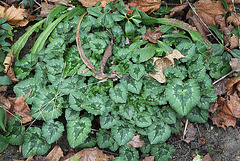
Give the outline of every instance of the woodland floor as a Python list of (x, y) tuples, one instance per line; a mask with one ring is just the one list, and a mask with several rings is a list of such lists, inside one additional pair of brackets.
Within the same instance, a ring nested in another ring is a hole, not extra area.
[[(172, 135), (168, 140), (169, 145), (174, 143), (175, 151), (172, 155), (171, 161), (188, 161), (193, 160), (193, 158), (196, 154), (196, 148), (199, 155), (204, 156), (209, 153), (213, 161), (240, 161), (240, 129), (230, 127), (225, 130), (215, 126), (217, 125), (212, 125), (212, 121), (210, 120), (205, 124), (195, 124), (195, 127), (197, 127), (198, 131), (194, 140), (188, 144), (187, 142), (181, 141), (182, 133), (176, 135)], [(10, 161), (13, 159), (23, 159), (20, 150), (18, 146), (9, 145), (0, 155), (0, 161)], [(29, 50), (32, 46), (35, 41), (36, 35), (32, 35), (29, 39), (22, 51), (21, 50), (20, 58), (25, 54), (27, 54)], [(67, 141), (66, 134), (57, 142), (66, 154), (71, 150), (71, 149)], [(16, 41), (25, 31), (25, 29), (18, 29), (18, 32), (14, 33), (14, 40)], [(9, 95), (12, 95), (11, 91), (9, 91)], [(146, 157), (145, 155), (140, 158)], [(201, 140), (205, 138), (205, 141)], [(107, 150), (103, 152), (108, 152)], [(77, 149), (76, 150), (77, 153)]]

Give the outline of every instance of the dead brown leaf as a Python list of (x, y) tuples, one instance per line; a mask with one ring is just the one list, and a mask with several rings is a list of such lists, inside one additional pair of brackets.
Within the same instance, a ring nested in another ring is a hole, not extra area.
[(185, 8), (189, 6), (188, 5), (186, 1), (185, 3), (181, 4), (183, 5), (177, 6), (171, 9), (169, 15), (165, 15), (165, 18), (169, 18), (178, 16), (179, 15), (183, 15), (184, 11)]
[(240, 82), (238, 82), (236, 86), (237, 91), (240, 92)]
[(66, 156), (65, 154), (65, 156), (60, 158), (60, 161), (65, 161), (65, 160), (70, 158), (75, 155), (75, 153), (73, 149), (70, 149), (70, 150)]
[(130, 147), (139, 148), (147, 144), (142, 140), (140, 139), (140, 135), (138, 134), (136, 134), (132, 139), (131, 141), (127, 143)]
[(203, 161), (212, 161), (211, 157), (209, 153), (207, 153), (202, 160)]
[(239, 72), (240, 70), (240, 59), (236, 58), (231, 58), (230, 62), (229, 63), (233, 71)]
[(195, 8), (196, 7), (199, 17), (203, 20), (206, 25), (216, 25), (215, 19), (217, 15), (227, 14), (225, 13), (227, 13), (225, 9), (223, 7), (220, 1), (203, 0), (199, 0), (194, 3)]
[(22, 123), (26, 123), (29, 122), (33, 120), (33, 116), (32, 118), (31, 115), (30, 109), (28, 105), (25, 101), (25, 97), (24, 99), (23, 95), (19, 96), (21, 97), (16, 98), (13, 106), (13, 112), (16, 112), (14, 113), (20, 115), (22, 122)]
[(142, 10), (142, 11), (147, 13), (150, 14), (155, 11), (159, 9), (161, 4), (161, 0), (130, 0), (128, 4), (127, 5), (127, 6), (131, 6), (139, 9)]
[(90, 160), (99, 161), (109, 161), (114, 159), (114, 156), (111, 155), (109, 156), (105, 154), (100, 150), (96, 147), (92, 148), (87, 148), (80, 151), (74, 155), (70, 158), (69, 158), (64, 161), (73, 161), (73, 157), (79, 158), (77, 159), (80, 161), (92, 161)]
[(234, 93), (234, 94), (229, 96), (229, 99), (227, 99), (227, 106), (230, 111), (231, 111), (232, 115), (233, 116), (237, 118), (240, 118), (240, 99), (237, 94), (238, 93)]
[(48, 0), (48, 2), (51, 2), (57, 5), (66, 5), (67, 6), (69, 4), (70, 0)]
[(226, 93), (225, 80), (226, 79), (224, 79), (220, 81), (215, 84), (214, 85), (214, 91), (217, 96), (220, 96), (225, 94)]
[(14, 25), (16, 27), (22, 26), (26, 26), (27, 25), (29, 21), (24, 17), (25, 15), (25, 11), (26, 13), (25, 9), (17, 8), (16, 8), (13, 6), (10, 7), (5, 5), (6, 6), (0, 6), (0, 18), (7, 17), (8, 17), (7, 21), (10, 25)]
[(3, 96), (0, 96), (0, 104), (4, 109), (9, 110), (11, 108), (11, 104), (9, 100)]
[(236, 83), (240, 82), (240, 77), (235, 77), (231, 78), (228, 78), (224, 81), (226, 81), (225, 85), (228, 90), (230, 90)]
[(238, 36), (234, 35), (230, 38), (229, 43), (230, 41), (230, 49), (236, 48), (239, 47), (239, 40)]
[(52, 161), (59, 161), (62, 156), (63, 158), (63, 152), (61, 148), (57, 145), (56, 144), (52, 150), (51, 150), (47, 156), (48, 159)]
[(182, 140), (185, 141), (187, 143), (189, 143), (195, 139), (195, 137), (197, 130), (192, 123), (189, 123), (187, 127), (187, 129), (186, 138)]
[(150, 157), (146, 157), (143, 161), (154, 161), (155, 156), (148, 156)]
[(39, 15), (37, 16), (40, 17), (47, 17), (47, 16), (50, 12), (56, 5), (50, 4), (43, 2), (41, 4), (42, 8), (41, 6), (41, 11)]
[(166, 56), (164, 58), (160, 58), (156, 57), (152, 58), (153, 62), (156, 66), (155, 71), (157, 71), (156, 73), (152, 73), (150, 74), (152, 78), (156, 79), (158, 82), (162, 83), (166, 83), (166, 79), (164, 73), (163, 73), (165, 69), (171, 66), (174, 66), (174, 59), (179, 59), (185, 57), (185, 56), (181, 54), (178, 50), (175, 49), (171, 52), (167, 52)]
[(90, 7), (94, 6), (97, 2), (106, 1), (102, 4), (107, 3), (108, 3), (114, 0), (77, 0), (82, 3), (82, 5), (86, 7)]
[(240, 14), (235, 14), (233, 15), (228, 17), (227, 19), (227, 23), (232, 23), (235, 27), (240, 26)]
[(7, 73), (7, 75), (12, 81), (12, 82), (16, 83), (20, 81), (20, 80), (16, 78), (14, 71), (12, 67), (10, 67)]
[(144, 41), (148, 40), (153, 43), (157, 43), (157, 41), (161, 36), (163, 32), (157, 27), (154, 27), (155, 31), (153, 31), (150, 29), (147, 30), (145, 34), (143, 34), (142, 38)]
[(0, 89), (0, 94), (2, 92), (6, 92), (8, 88), (8, 86), (1, 86)]

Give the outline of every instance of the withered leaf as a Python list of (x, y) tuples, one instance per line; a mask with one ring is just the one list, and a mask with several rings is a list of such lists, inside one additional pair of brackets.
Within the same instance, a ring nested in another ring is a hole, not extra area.
[(185, 3), (184, 3), (181, 5), (175, 7), (171, 9), (169, 15), (165, 15), (165, 18), (169, 18), (179, 15), (181, 15), (185, 12), (183, 11), (187, 6), (188, 8), (188, 5), (186, 1)]
[(230, 49), (236, 48), (239, 47), (239, 40), (238, 36), (234, 35), (229, 39), (230, 45)]
[(9, 110), (11, 108), (11, 104), (9, 100), (3, 96), (0, 96), (0, 106), (7, 110)]
[(57, 145), (56, 144), (52, 150), (51, 150), (47, 156), (48, 159), (52, 161), (59, 161), (60, 158), (63, 157), (63, 152), (61, 148)]
[(51, 2), (56, 4), (57, 5), (66, 5), (67, 6), (69, 4), (70, 0), (48, 0), (48, 2)]
[(42, 2), (41, 4), (42, 8), (41, 6), (41, 11), (39, 15), (37, 16), (40, 17), (47, 17), (47, 16), (50, 12), (56, 5), (50, 4), (43, 2), (45, 3)]
[(99, 161), (109, 161), (114, 159), (114, 156), (111, 155), (109, 156), (105, 154), (100, 150), (96, 147), (92, 148), (87, 148), (80, 151), (74, 155), (70, 158), (69, 158), (64, 161), (72, 161), (74, 156), (75, 157), (78, 158), (79, 161), (86, 161), (90, 160)]
[(13, 112), (15, 112), (15, 114), (19, 114), (21, 118), (22, 122), (22, 123), (26, 123), (32, 121), (33, 119), (30, 114), (31, 114), (30, 109), (28, 105), (25, 101), (25, 97), (24, 99), (23, 95), (19, 96), (21, 97), (16, 98), (16, 99), (13, 106)]
[[(111, 2), (112, 1), (114, 0), (77, 0), (82, 3), (82, 5), (86, 7), (90, 7), (94, 6), (97, 2), (104, 1), (107, 3)], [(104, 3), (103, 2), (103, 4), (104, 4)]]
[(147, 144), (142, 140), (140, 139), (140, 135), (138, 134), (136, 134), (132, 139), (131, 141), (127, 143), (130, 147), (139, 148)]
[(8, 86), (1, 86), (0, 89), (0, 94), (2, 92), (6, 92), (8, 88)]
[(240, 82), (238, 82), (236, 86), (237, 91), (240, 92)]
[(202, 160), (203, 161), (212, 161), (211, 157), (209, 153), (207, 153)]
[(11, 25), (13, 25), (17, 27), (21, 26), (25, 26), (27, 25), (29, 21), (26, 18), (25, 20), (26, 12), (25, 14), (25, 9), (17, 8), (13, 7), (15, 6), (8, 7), (10, 6), (0, 6), (0, 18), (7, 17), (8, 17), (7, 22)]
[(146, 157), (143, 161), (154, 161), (155, 156), (148, 156), (150, 157)]
[(239, 72), (240, 70), (240, 59), (236, 58), (231, 58), (230, 62), (229, 63), (232, 68), (233, 71)]
[(150, 29), (147, 30), (145, 34), (143, 34), (142, 39), (145, 40), (143, 41), (148, 40), (153, 43), (157, 43), (157, 41), (161, 36), (163, 32), (158, 28), (156, 27), (154, 27), (155, 31), (153, 31)]
[(239, 22), (240, 18), (240, 14), (235, 14), (233, 15), (228, 17), (227, 19), (227, 23), (232, 23), (235, 27), (240, 26), (240, 20)]
[(10, 67), (7, 73), (7, 75), (12, 81), (13, 82), (15, 83), (20, 81), (20, 80), (16, 78), (14, 71), (12, 67)]
[(220, 96), (226, 93), (225, 80), (226, 79), (224, 79), (220, 81), (215, 84), (214, 85), (214, 91), (217, 96)]
[(236, 83), (240, 82), (240, 77), (235, 77), (231, 78), (228, 78), (224, 81), (226, 81), (225, 85), (228, 90), (230, 90)]
[(167, 52), (166, 56), (164, 58), (160, 58), (156, 57), (152, 58), (153, 60), (153, 62), (156, 66), (155, 71), (157, 71), (156, 73), (152, 73), (150, 74), (152, 78), (156, 79), (158, 82), (162, 83), (166, 83), (166, 79), (164, 73), (163, 73), (165, 69), (171, 66), (174, 66), (174, 59), (179, 59), (185, 57), (185, 56), (181, 54), (178, 50), (175, 49), (171, 52)]
[(238, 93), (234, 93), (234, 94), (229, 96), (229, 99), (227, 99), (227, 106), (229, 110), (231, 110), (233, 116), (237, 118), (240, 118), (240, 99), (237, 94)]
[(197, 130), (192, 123), (189, 123), (187, 127), (187, 129), (186, 138), (182, 140), (185, 141), (187, 143), (189, 143), (195, 139), (195, 137)]
[(130, 0), (128, 4), (127, 5), (127, 6), (131, 6), (139, 9), (142, 10), (142, 11), (147, 13), (150, 14), (155, 11), (159, 9), (161, 4), (161, 0)]

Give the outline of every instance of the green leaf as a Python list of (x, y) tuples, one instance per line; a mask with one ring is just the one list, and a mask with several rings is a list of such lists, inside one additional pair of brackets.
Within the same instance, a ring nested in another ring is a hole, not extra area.
[(222, 32), (220, 31), (216, 25), (208, 25), (208, 28), (212, 30), (216, 35), (217, 37), (221, 42), (223, 45), (224, 40), (224, 36)]
[(104, 129), (100, 129), (96, 134), (97, 138), (97, 143), (100, 148), (110, 148), (114, 150), (115, 151), (117, 150), (119, 146), (118, 146), (115, 141), (111, 136), (109, 131), (108, 133), (108, 131)]
[(124, 17), (119, 11), (116, 11), (111, 14), (114, 21), (119, 22), (117, 21), (121, 21), (125, 19), (125, 15)]
[(167, 161), (172, 158), (171, 155), (175, 150), (173, 145), (169, 145), (165, 143), (163, 144), (153, 145), (151, 151), (151, 155), (156, 157), (154, 159), (154, 160), (161, 161)]
[(6, 132), (5, 136), (9, 139), (9, 143), (13, 145), (19, 145), (23, 144), (24, 135), (25, 131), (25, 128), (22, 124), (21, 126), (21, 121), (20, 116), (15, 116), (17, 117), (12, 117), (8, 122), (7, 134)]
[(131, 21), (128, 20), (125, 25), (125, 32), (127, 36), (128, 34), (128, 36), (133, 34), (135, 30), (135, 28)]
[(119, 157), (121, 157), (124, 159), (122, 160), (131, 161), (137, 161), (139, 160), (139, 156), (138, 151), (134, 148), (133, 148), (126, 144), (126, 145), (120, 147), (119, 152)]
[(3, 136), (1, 134), (0, 136), (0, 153), (5, 149), (6, 149), (9, 143), (9, 140)]
[(105, 129), (109, 129), (112, 128), (116, 123), (117, 125), (118, 119), (118, 118), (113, 116), (108, 113), (106, 113), (100, 116), (100, 122), (101, 128)]
[(170, 52), (173, 50), (169, 45), (161, 41), (158, 41), (158, 45), (165, 53)]
[(77, 120), (75, 119), (79, 118), (79, 114), (81, 113), (70, 108), (67, 108), (65, 111), (65, 117), (67, 121), (73, 120)]
[(7, 17), (4, 17), (0, 19), (0, 24), (1, 24), (7, 21)]
[(153, 57), (155, 53), (154, 46), (150, 45), (147, 45), (146, 47), (141, 50), (139, 61), (141, 63), (146, 61)]
[(48, 144), (51, 144), (58, 140), (62, 135), (64, 130), (64, 127), (62, 123), (58, 121), (51, 120), (49, 121), (48, 121), (44, 123), (43, 124), (42, 128), (43, 138), (44, 136)]
[(10, 27), (12, 26), (7, 23), (5, 23), (1, 25), (1, 29), (2, 28), (6, 30), (12, 30), (14, 28)]
[(146, 127), (150, 126), (152, 123), (151, 115), (150, 114), (146, 112), (141, 112), (143, 113), (139, 113), (138, 112), (137, 117), (134, 118), (135, 122), (136, 122), (136, 126), (143, 128)]
[(12, 47), (13, 51), (13, 54), (16, 58), (18, 61), (18, 57), (21, 50), (25, 45), (30, 35), (40, 26), (44, 23), (46, 19), (44, 19), (35, 24), (29, 29), (25, 32), (25, 34), (18, 39), (17, 42), (16, 41)]
[(169, 67), (164, 70), (164, 74), (166, 78), (167, 82), (170, 82), (175, 78), (182, 80), (184, 80), (187, 76), (187, 68), (186, 70), (185, 66), (181, 66), (177, 65), (179, 66)]
[(4, 131), (6, 132), (6, 128), (5, 130), (7, 118), (5, 110), (0, 106), (0, 128)]
[(69, 102), (70, 108), (76, 111), (81, 111), (82, 109), (80, 105), (80, 104), (84, 102), (84, 99), (86, 99), (84, 94), (81, 92), (72, 92), (69, 96)]
[(171, 129), (167, 124), (162, 121), (159, 120), (155, 122), (150, 126), (148, 128), (148, 138), (151, 144), (156, 144), (163, 143), (170, 137), (171, 133)]
[(99, 17), (103, 14), (102, 11), (101, 13), (102, 7), (98, 7), (100, 6), (96, 7), (91, 7), (87, 8), (87, 12), (91, 15), (98, 17)]
[(41, 129), (37, 127), (30, 127), (26, 133), (25, 132), (24, 138), (24, 142), (22, 146), (22, 153), (24, 158), (28, 158), (30, 156), (40, 155), (44, 155), (51, 147), (46, 141), (44, 137), (41, 136)]
[(120, 105), (119, 108), (119, 114), (124, 118), (130, 120), (132, 119), (136, 112), (133, 105)]
[(95, 137), (87, 137), (87, 139), (85, 139), (83, 143), (76, 147), (77, 148), (83, 149), (86, 148), (90, 148), (95, 146), (97, 142)]
[(180, 51), (182, 55), (183, 54), (185, 56), (187, 56), (182, 58), (179, 60), (182, 62), (187, 62), (191, 61), (189, 62), (196, 60), (196, 57), (193, 56), (196, 55), (196, 47), (194, 43), (187, 43), (183, 42), (185, 43), (179, 43), (176, 47), (176, 49)]
[(206, 110), (201, 109), (196, 107), (197, 108), (195, 108), (185, 117), (188, 119), (192, 122), (205, 123), (208, 119), (208, 109)]
[(13, 84), (12, 83), (11, 79), (7, 76), (5, 74), (4, 76), (0, 76), (0, 81), (1, 79), (0, 86), (5, 86)]
[(140, 80), (138, 81), (134, 79), (133, 79), (128, 83), (128, 87), (127, 85), (128, 89), (128, 91), (136, 94), (139, 94), (142, 88), (143, 84), (143, 80)]
[(133, 127), (129, 126), (114, 126), (111, 130), (111, 135), (116, 141), (119, 146), (125, 145), (128, 142), (132, 139), (135, 134), (135, 129)]
[(180, 132), (181, 124), (180, 120), (178, 119), (176, 119), (176, 123), (171, 125), (171, 130), (172, 134), (179, 133)]
[(123, 84), (117, 84), (117, 85), (109, 90), (109, 94), (112, 100), (117, 103), (126, 103), (127, 99), (128, 92), (126, 88)]
[(145, 73), (145, 69), (143, 65), (141, 64), (132, 64), (130, 67), (129, 72), (131, 77), (136, 80), (140, 80)]
[(140, 151), (145, 154), (150, 153), (152, 145), (150, 143), (147, 137), (146, 136), (142, 137), (142, 135), (140, 139), (144, 141), (146, 144), (147, 145), (143, 145), (143, 146), (139, 148)]
[(205, 68), (202, 56), (199, 56), (197, 60), (189, 66), (188, 71), (189, 78), (194, 79), (198, 81), (200, 81), (204, 80), (204, 79), (206, 76), (206, 66)]
[(84, 141), (88, 136), (88, 135), (91, 131), (91, 120), (89, 118), (85, 117), (81, 118), (79, 118), (75, 120), (72, 120), (67, 122), (67, 137), (69, 144), (72, 148), (74, 148), (83, 143)]
[(120, 0), (119, 3), (116, 4), (116, 6), (120, 13), (121, 13), (126, 16), (127, 12), (126, 8), (125, 10), (125, 5), (123, 1), (124, 0)]
[(172, 108), (168, 106), (163, 106), (165, 107), (162, 107), (160, 111), (161, 111), (162, 120), (167, 124), (175, 124), (176, 122), (176, 116), (175, 112)]
[(182, 81), (178, 79), (174, 79), (171, 83), (168, 84), (165, 92), (167, 100), (168, 100), (171, 106), (178, 114), (182, 116), (186, 116), (197, 104), (200, 100), (200, 89), (198, 85), (195, 80), (191, 79), (185, 82), (182, 82)]

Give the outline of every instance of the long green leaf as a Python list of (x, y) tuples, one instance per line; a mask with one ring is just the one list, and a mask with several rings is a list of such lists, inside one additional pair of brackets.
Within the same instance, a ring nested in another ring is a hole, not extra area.
[(36, 41), (32, 49), (31, 48), (31, 52), (35, 54), (37, 53), (43, 48), (46, 41), (48, 37), (56, 26), (57, 26), (60, 21), (61, 23), (61, 20), (65, 18), (69, 13), (69, 12), (65, 14), (60, 16), (60, 17), (53, 22), (49, 25), (48, 26), (40, 35)]
[(24, 35), (20, 37), (16, 43), (14, 43), (13, 47), (12, 45), (13, 54), (16, 58), (18, 61), (18, 57), (21, 50), (25, 45), (30, 35), (40, 26), (44, 23), (46, 19), (44, 19), (40, 21), (34, 25), (28, 30), (27, 31)]

